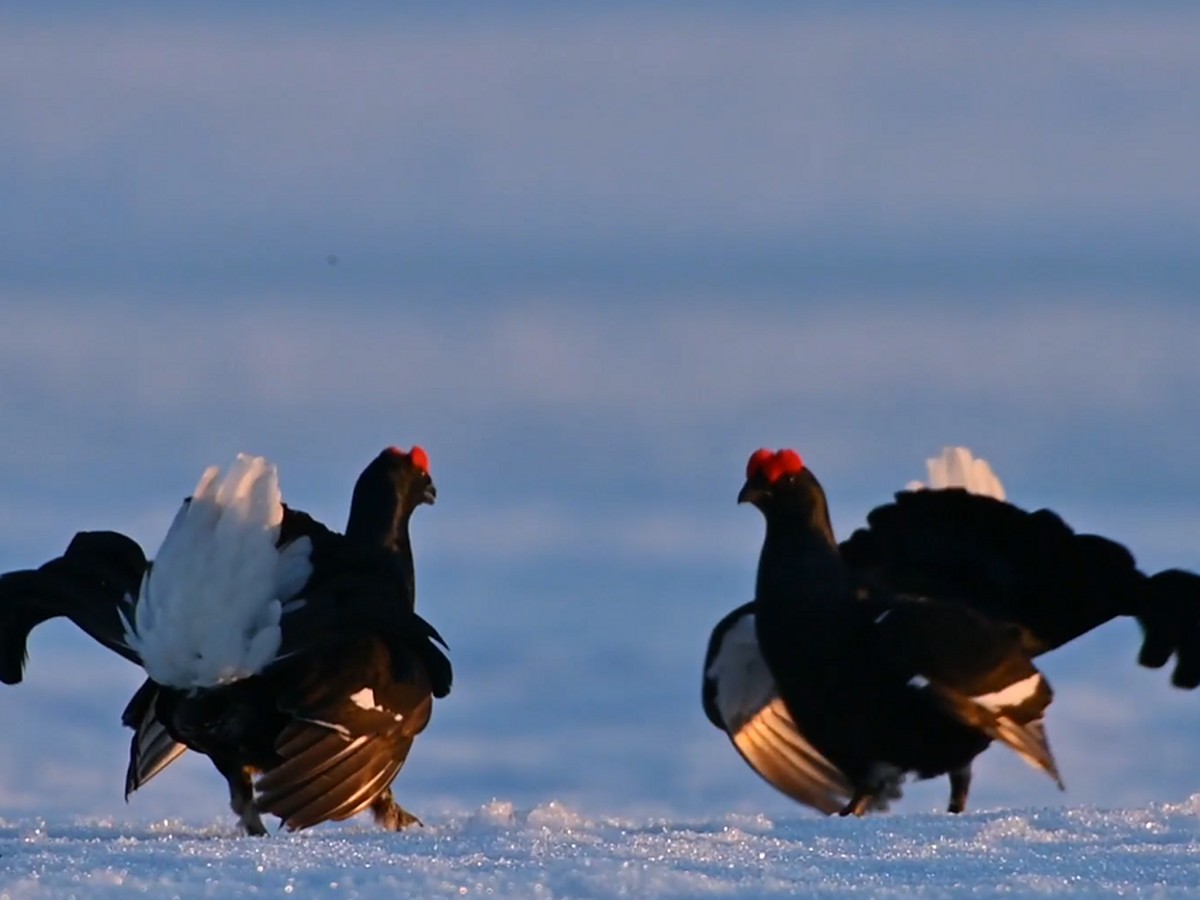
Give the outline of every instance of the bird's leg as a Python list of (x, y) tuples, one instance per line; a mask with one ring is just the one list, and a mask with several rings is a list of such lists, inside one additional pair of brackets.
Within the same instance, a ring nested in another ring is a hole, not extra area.
[(957, 814), (965, 811), (972, 775), (971, 767), (969, 763), (967, 765), (949, 772), (949, 776), (951, 791), (948, 812)]
[(254, 799), (251, 771), (249, 767), (239, 766), (233, 763), (213, 759), (214, 764), (226, 779), (229, 787), (231, 809), (238, 816), (240, 825), (248, 836), (264, 836), (268, 833), (262, 821)]
[(390, 787), (381, 792), (371, 804), (370, 808), (375, 821), (382, 827), (388, 830), (397, 831), (414, 824), (423, 827), (423, 823), (415, 816), (405, 810), (396, 803)]
[(838, 814), (842, 816), (847, 816), (852, 814), (858, 817), (862, 817), (870, 808), (875, 798), (874, 792), (863, 789), (857, 789), (854, 795), (849, 802)]

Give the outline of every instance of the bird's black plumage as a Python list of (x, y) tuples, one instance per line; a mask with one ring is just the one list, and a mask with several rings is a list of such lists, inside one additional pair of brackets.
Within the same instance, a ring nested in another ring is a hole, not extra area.
[(1057, 648), (1118, 616), (1139, 614), (1146, 581), (1127, 548), (1102, 536), (1074, 533), (1058, 515), (1048, 510), (1026, 511), (1004, 501), (958, 489), (905, 491), (867, 515), (867, 526), (856, 531), (840, 545), (842, 559), (860, 580), (887, 585), (897, 591), (951, 598), (991, 618), (1020, 624), (1035, 653)]
[[(835, 696), (848, 705), (870, 704), (881, 666), (888, 672), (920, 671), (920, 693), (934, 696), (959, 724), (976, 714), (961, 699), (997, 693), (1034, 675), (1030, 660), (1120, 615), (1137, 616), (1146, 634), (1141, 662), (1160, 666), (1177, 654), (1176, 684), (1200, 678), (1194, 664), (1200, 638), (1200, 578), (1184, 571), (1145, 579), (1126, 548), (1099, 536), (1075, 534), (1057, 515), (1044, 510), (1031, 513), (995, 499), (955, 489), (904, 493), (870, 513), (867, 526), (836, 546), (829, 523), (825, 495), (810, 471), (800, 466), (780, 472), (776, 454), (761, 450), (740, 497), (761, 507), (769, 523), (758, 573), (756, 602), (736, 609), (715, 628), (705, 660), (704, 707), (711, 721), (728, 732), (752, 766), (778, 789), (829, 813), (837, 797), (805, 791), (797, 766), (779, 766), (784, 754), (763, 754), (773, 774), (748, 754), (714, 700), (727, 673), (718, 663), (726, 634), (753, 632), (760, 645), (741, 649), (743, 659), (762, 653), (759, 696), (784, 695), (797, 721), (828, 715)], [(925, 741), (947, 748), (940, 759), (891, 739), (890, 763), (923, 776), (945, 771), (952, 777), (952, 812), (965, 805), (973, 753), (949, 740)], [(1033, 740), (1003, 723), (980, 721), (973, 727), (986, 738), (1008, 739), (1025, 757), (1052, 772), (1050, 758), (1039, 751), (1038, 705), (1050, 698), (1038, 682), (1026, 682), (1038, 688), (1011, 717)], [(859, 788), (867, 765), (852, 745), (879, 739), (853, 726), (829, 737), (806, 733)], [(876, 730), (903, 730), (903, 721), (894, 721), (912, 692), (904, 689), (875, 712)], [(938, 735), (945, 724), (923, 710), (900, 716), (920, 725), (911, 734)], [(857, 646), (862, 670), (845, 666), (836, 647)], [(797, 649), (796, 634), (824, 638)], [(949, 667), (936, 679), (929, 667)], [(754, 722), (752, 702), (742, 720)], [(876, 779), (883, 795), (893, 787)]]
[[(1045, 741), (1023, 732), (1022, 726), (1038, 721), (1050, 699), (1049, 691), (1023, 650), (1016, 631), (995, 625), (959, 606), (877, 590), (859, 592), (833, 538), (824, 491), (808, 469), (752, 475), (748, 499), (764, 513), (767, 531), (759, 563), (755, 598), (756, 634), (765, 660), (800, 731), (846, 776), (854, 792), (844, 811), (861, 812), (879, 800), (897, 776), (911, 771), (924, 778), (961, 769), (1003, 732), (1001, 719), (1023, 753), (1057, 778), (1057, 772)], [(1020, 683), (1031, 687), (1020, 694), (1021, 708), (990, 709), (976, 697), (996, 696)]]
[(20, 570), (0, 575), (0, 681), (12, 685), (22, 681), (27, 660), (27, 640), (34, 627), (52, 618), (66, 617), (91, 637), (131, 661), (141, 662), (126, 642), (119, 610), (128, 597), (136, 595), (147, 565), (145, 554), (135, 541), (116, 531), (78, 532), (62, 555), (33, 570)]
[[(291, 829), (347, 817), (369, 807), (383, 826), (397, 828), (417, 820), (394, 803), (389, 786), (406, 758), (414, 738), (429, 721), (433, 699), (449, 693), (452, 674), (439, 634), (414, 611), (414, 575), (408, 523), (414, 508), (435, 498), (424, 450), (385, 450), (359, 475), (346, 534), (336, 533), (305, 513), (285, 507), (278, 538), (280, 548), (303, 537), (311, 542), (311, 575), (281, 620), (281, 642), (275, 661), (254, 676), (222, 685), (185, 689), (148, 680), (129, 701), (122, 720), (133, 729), (126, 793), (143, 785), (187, 747), (207, 755), (229, 783), (231, 804), (249, 833), (263, 833), (260, 812), (275, 814)], [(37, 578), (0, 583), (0, 672), (20, 671), (25, 636), (38, 619), (65, 614), (103, 643), (132, 658), (117, 610), (126, 595), (135, 596), (147, 566), (142, 556), (140, 573), (128, 539), (115, 540), (120, 554), (65, 554), (73, 580), (63, 584), (56, 568)]]

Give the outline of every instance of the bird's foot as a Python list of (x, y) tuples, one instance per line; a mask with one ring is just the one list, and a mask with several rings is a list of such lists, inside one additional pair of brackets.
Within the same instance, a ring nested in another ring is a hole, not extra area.
[(971, 769), (969, 765), (948, 773), (950, 782), (951, 791), (949, 803), (947, 809), (949, 813), (958, 814), (965, 810), (971, 781)]
[(863, 791), (857, 791), (850, 801), (838, 814), (844, 816), (853, 815), (857, 817), (862, 817), (871, 807), (875, 798), (872, 793)]
[(382, 828), (393, 831), (398, 831), (413, 825), (423, 827), (423, 822), (418, 818), (404, 809), (396, 803), (389, 789), (372, 803), (371, 810), (375, 820)]
[(239, 814), (240, 823), (245, 833), (249, 836), (264, 836), (268, 833), (254, 804), (250, 803), (243, 807)]

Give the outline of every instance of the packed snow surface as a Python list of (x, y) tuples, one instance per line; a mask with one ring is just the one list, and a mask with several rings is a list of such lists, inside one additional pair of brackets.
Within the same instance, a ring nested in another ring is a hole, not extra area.
[(237, 837), (228, 824), (206, 826), (179, 822), (126, 823), (104, 820), (0, 821), (0, 898), (53, 897), (124, 897), (136, 892), (158, 897), (518, 897), (522, 898), (860, 896), (1193, 896), (1200, 882), (1200, 794), (1186, 802), (1122, 810), (1079, 808), (994, 810), (955, 816), (938, 813), (881, 816), (859, 820), (798, 815), (782, 818), (736, 815), (697, 821), (593, 817), (552, 801), (525, 811), (496, 800), (472, 812), (427, 818), (425, 827), (395, 834), (357, 823), (260, 838)]

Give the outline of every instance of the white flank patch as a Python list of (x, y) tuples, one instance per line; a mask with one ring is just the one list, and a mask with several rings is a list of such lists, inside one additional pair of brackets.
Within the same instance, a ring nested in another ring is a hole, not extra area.
[(974, 458), (969, 449), (962, 447), (944, 447), (940, 456), (926, 460), (929, 484), (916, 481), (910, 482), (907, 486), (908, 490), (961, 488), (973, 493), (1001, 500), (1006, 500), (1004, 488), (986, 460)]
[[(338, 723), (334, 723), (314, 718), (296, 716), (299, 720), (328, 729), (336, 733), (345, 740), (349, 742), (351, 739), (351, 731), (345, 726)], [(366, 739), (361, 736), (355, 741), (360, 742)]]
[(972, 698), (976, 702), (993, 711), (1005, 708), (1019, 706), (1035, 695), (1042, 681), (1042, 676), (1037, 672), (1020, 681), (1016, 682), (1001, 690)]
[(890, 615), (891, 609), (886, 610), (874, 619), (874, 624), (881, 624)]
[(378, 709), (372, 689), (368, 687), (364, 688), (353, 694), (349, 698), (353, 703), (363, 709), (367, 710)]
[(748, 612), (726, 631), (706, 673), (707, 678), (714, 683), (716, 706), (728, 730), (736, 731), (776, 696), (774, 680), (760, 651), (755, 630), (755, 616)]
[(919, 674), (917, 674), (910, 678), (906, 685), (919, 689), (923, 689), (929, 685), (929, 680), (925, 677)]
[(311, 542), (304, 537), (279, 550), (276, 546), (283, 514), (276, 467), (264, 458), (240, 454), (223, 478), (217, 466), (206, 469), (193, 495), (179, 510), (141, 587), (131, 621), (125, 620), (126, 638), (141, 657), (147, 674), (158, 683), (180, 688), (209, 687), (255, 675), (274, 660), (279, 649), (281, 606), (303, 587), (311, 573)]

